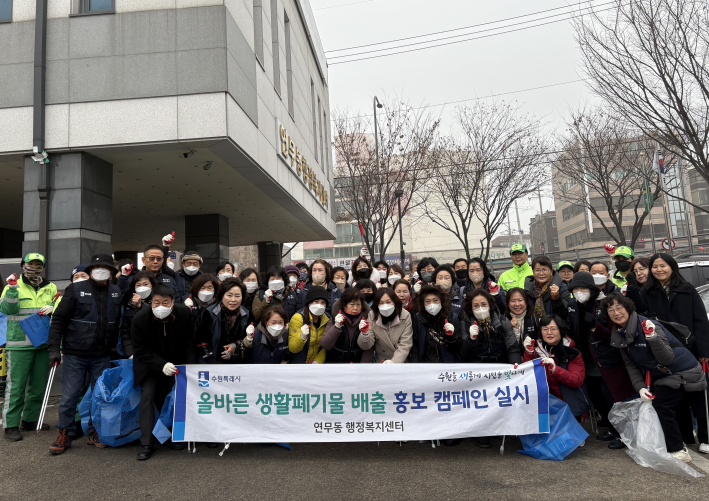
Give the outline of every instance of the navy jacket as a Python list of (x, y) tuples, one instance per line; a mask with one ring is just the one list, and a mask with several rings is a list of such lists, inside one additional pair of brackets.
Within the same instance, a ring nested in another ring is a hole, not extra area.
[[(198, 341), (209, 341), (211, 346), (212, 356), (205, 358), (198, 355), (197, 361), (200, 363), (212, 364), (225, 362), (229, 364), (229, 361), (222, 361), (221, 354), (224, 350), (220, 344), (222, 323), (221, 310), (223, 306), (221, 302), (218, 302), (204, 310), (196, 322), (195, 331), (197, 333)], [(249, 324), (253, 319), (250, 313), (244, 306), (240, 306), (240, 316), (241, 328), (244, 333)], [(242, 349), (237, 344), (237, 350)], [(208, 336), (211, 331), (211, 338)]]
[(432, 319), (420, 312), (414, 316), (412, 323), (413, 331), (413, 345), (409, 355), (411, 362), (432, 363), (460, 363), (461, 359), (459, 354), (462, 343), (462, 340), (454, 335), (449, 336), (444, 332), (443, 327), (445, 319), (439, 318)]
[[(499, 312), (503, 314), (505, 313), (507, 308), (506, 303), (506, 293), (501, 285), (499, 288), (499, 292), (496, 296), (492, 296), (495, 298), (495, 302)], [(461, 294), (463, 297), (463, 301), (467, 293), (475, 289), (474, 285), (471, 280), (467, 280), (465, 286), (461, 288)], [(481, 288), (489, 293), (489, 285), (491, 281), (487, 277), (483, 281)]]
[(278, 364), (289, 361), (291, 355), (288, 344), (288, 326), (286, 325), (281, 335), (275, 343), (269, 340), (267, 335), (262, 331), (263, 325), (259, 324), (258, 328), (256, 328), (248, 362), (252, 364)]

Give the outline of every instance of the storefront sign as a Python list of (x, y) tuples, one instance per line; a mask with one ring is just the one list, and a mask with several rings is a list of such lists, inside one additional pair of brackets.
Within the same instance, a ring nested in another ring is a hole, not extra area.
[(317, 177), (315, 171), (311, 167), (299, 148), (280, 121), (276, 118), (276, 124), (280, 147), (277, 155), (293, 169), (306, 187), (313, 192), (315, 196), (324, 208), (328, 209), (328, 188)]

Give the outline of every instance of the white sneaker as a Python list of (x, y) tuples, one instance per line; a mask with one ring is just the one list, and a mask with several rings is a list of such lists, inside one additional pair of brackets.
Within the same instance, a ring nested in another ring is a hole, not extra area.
[(673, 457), (682, 461), (686, 463), (688, 463), (692, 461), (692, 459), (686, 446), (682, 449), (682, 450), (670, 453)]
[(699, 447), (698, 451), (701, 453), (705, 454), (709, 454), (709, 444), (705, 444), (703, 443), (699, 445)]

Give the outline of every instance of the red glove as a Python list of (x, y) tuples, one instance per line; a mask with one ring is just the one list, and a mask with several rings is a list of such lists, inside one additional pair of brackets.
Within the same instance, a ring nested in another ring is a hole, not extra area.
[(12, 287), (16, 287), (17, 285), (17, 283), (18, 277), (16, 273), (14, 273), (6, 279), (7, 283), (7, 284)]
[(444, 329), (446, 333), (446, 335), (450, 336), (453, 335), (454, 331), (454, 326), (448, 322), (448, 319), (446, 319), (444, 325)]
[(169, 246), (174, 242), (175, 238), (175, 231), (174, 231), (169, 235), (165, 235), (167, 236), (163, 237), (162, 241), (165, 246)]
[(363, 333), (365, 334), (368, 333), (370, 324), (369, 323), (368, 321), (363, 318), (362, 318), (359, 324), (359, 330)]
[(709, 363), (705, 361), (703, 361), (702, 363), (702, 367), (704, 374), (709, 373)]
[(494, 282), (490, 282), (489, 285), (489, 293), (494, 296), (495, 295), (496, 295), (499, 293), (500, 285)]
[(131, 264), (127, 264), (121, 267), (121, 271), (124, 276), (128, 276), (132, 273), (133, 269), (133, 265)]
[(655, 336), (655, 327), (654, 323), (649, 320), (643, 320), (642, 325), (643, 331), (646, 337), (651, 338)]

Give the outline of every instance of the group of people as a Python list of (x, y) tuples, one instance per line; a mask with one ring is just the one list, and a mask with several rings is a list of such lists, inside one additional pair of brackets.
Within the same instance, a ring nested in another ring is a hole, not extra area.
[[(72, 283), (58, 300), (55, 286), (41, 276), (45, 257), (29, 253), (22, 261), (22, 275), (9, 277), (0, 302), (0, 311), (8, 316), (8, 378), (3, 413), (6, 440), (22, 440), (21, 431), (50, 428), (37, 421), (49, 367), (63, 363), (58, 435), (49, 452), (62, 454), (77, 434), (75, 415), (78, 401), (116, 357), (133, 359), (134, 384), (141, 387), (139, 460), (151, 458), (155, 439), (151, 436), (156, 413), (172, 388), (180, 364), (464, 363), (521, 363), (539, 358), (546, 371), (550, 393), (567, 403), (578, 420), (595, 411), (602, 417), (598, 424), (609, 431), (596, 436), (614, 450), (625, 446), (607, 416), (614, 403), (638, 397), (651, 402), (660, 419), (670, 454), (689, 462), (688, 444), (694, 444), (692, 412), (698, 424), (699, 452), (709, 453), (706, 419), (702, 419), (707, 383), (700, 364), (709, 361), (709, 320), (696, 290), (682, 278), (674, 258), (665, 254), (636, 258), (632, 248), (618, 247), (613, 257), (614, 271), (605, 262), (561, 261), (554, 267), (547, 256), (537, 256), (530, 262), (525, 244), (513, 244), (509, 250), (514, 266), (495, 280), (483, 259), (457, 259), (453, 264), (440, 264), (433, 258), (423, 258), (406, 271), (397, 264), (357, 257), (349, 271), (323, 260), (269, 268), (264, 274), (250, 267), (238, 273), (233, 263), (220, 263), (212, 273), (202, 269), (203, 259), (197, 253), (186, 251), (176, 272), (167, 262), (174, 233), (144, 250), (142, 270), (129, 260), (115, 263), (109, 255), (98, 255), (72, 271)], [(36, 312), (52, 316), (48, 343), (35, 348), (21, 329), (18, 321)], [(87, 435), (91, 445), (105, 447), (90, 424)], [(491, 437), (475, 437), (479, 447), (491, 447)], [(445, 445), (456, 446), (462, 439), (446, 440)], [(183, 444), (167, 442), (175, 450)]]

